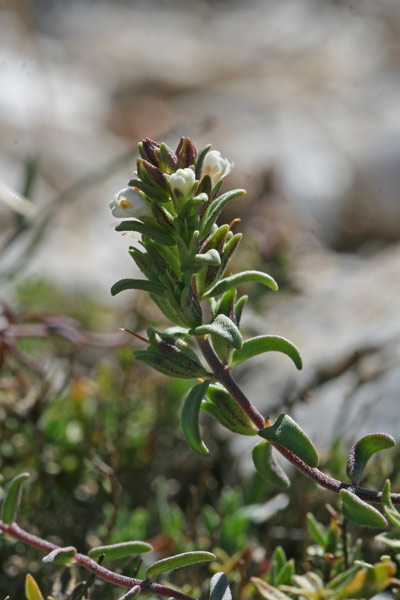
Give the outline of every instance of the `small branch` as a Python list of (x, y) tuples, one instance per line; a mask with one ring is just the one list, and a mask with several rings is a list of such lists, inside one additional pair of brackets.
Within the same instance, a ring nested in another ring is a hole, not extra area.
[[(141, 580), (125, 576), (114, 572), (102, 566), (88, 556), (78, 553), (74, 559), (74, 563), (78, 564), (94, 574), (101, 579), (115, 585), (129, 589), (136, 585), (140, 587), (142, 592), (156, 594), (160, 596), (177, 600), (195, 600), (194, 598), (166, 586), (153, 582), (149, 579)], [(28, 532), (18, 526), (15, 522), (8, 525), (0, 521), (0, 530), (11, 537), (19, 540), (44, 552), (48, 553), (58, 548), (58, 546)]]
[[(260, 430), (266, 425), (263, 417), (247, 398), (241, 390), (229, 371), (218, 358), (205, 336), (197, 339), (200, 348), (205, 358), (212, 369), (217, 380), (222, 383), (238, 404)], [(339, 481), (322, 473), (319, 469), (310, 467), (295, 454), (278, 444), (271, 442), (278, 452), (286, 458), (293, 465), (320, 486), (338, 494), (341, 489), (347, 489), (358, 496), (361, 499), (375, 503), (381, 503), (382, 497), (382, 493)], [(400, 504), (400, 494), (391, 494), (391, 499), (394, 504)]]

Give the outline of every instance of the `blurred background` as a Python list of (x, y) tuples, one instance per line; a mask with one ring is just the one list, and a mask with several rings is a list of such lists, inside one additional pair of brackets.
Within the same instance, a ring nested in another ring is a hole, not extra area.
[[(215, 463), (205, 469), (188, 454), (179, 429), (179, 407), (186, 384), (173, 384), (132, 363), (129, 340), (117, 328), (125, 326), (140, 332), (148, 321), (157, 327), (162, 317), (138, 294), (111, 299), (109, 288), (116, 280), (133, 274), (127, 239), (113, 231), (114, 221), (108, 206), (115, 192), (126, 185), (135, 167), (137, 141), (147, 136), (176, 147), (181, 135), (190, 136), (199, 149), (209, 142), (236, 165), (223, 188), (244, 187), (249, 191), (223, 214), (224, 222), (239, 216), (245, 237), (236, 259), (236, 266), (264, 270), (276, 277), (282, 290), (277, 294), (252, 286), (244, 328), (246, 335), (269, 333), (286, 336), (298, 345), (306, 367), (299, 375), (285, 357), (264, 356), (237, 370), (240, 383), (264, 414), (291, 411), (329, 460), (346, 452), (360, 434), (383, 430), (397, 437), (400, 414), (400, 318), (398, 300), (400, 296), (400, 3), (396, 0), (307, 0), (191, 1), (3, 0), (0, 4), (0, 284), (2, 305), (0, 328), (14, 328), (3, 341), (0, 386), (2, 473), (7, 478), (19, 467), (36, 472), (36, 504), (55, 515), (38, 526), (63, 535), (72, 525), (65, 515), (78, 511), (75, 536), (68, 543), (87, 543), (120, 537), (128, 518), (135, 536), (154, 536), (162, 502), (172, 499), (178, 515), (173, 525), (166, 525), (159, 548), (178, 532), (188, 512), (196, 510), (183, 493), (192, 486), (215, 506), (223, 488), (228, 495), (253, 475), (248, 440), (226, 434), (206, 421), (221, 441)], [(1, 591), (17, 590), (33, 551), (18, 547), (12, 559), (4, 558)], [(281, 514), (267, 536), (272, 548), (280, 535), (292, 551), (298, 525), (286, 531)], [(144, 479), (146, 486), (123, 501), (115, 497)], [(223, 459), (237, 462), (237, 478), (219, 466)], [(152, 492), (158, 499), (149, 516), (144, 509)], [(217, 541), (228, 552), (239, 550), (232, 541)], [(256, 487), (252, 504), (269, 494)], [(177, 406), (175, 417), (170, 409), (160, 410), (167, 400)], [(282, 494), (276, 505), (283, 510), (290, 498)], [(55, 507), (68, 496), (73, 506)], [(157, 460), (166, 481), (157, 480)], [(249, 501), (240, 496), (230, 507)], [(63, 339), (48, 341), (49, 332)]]

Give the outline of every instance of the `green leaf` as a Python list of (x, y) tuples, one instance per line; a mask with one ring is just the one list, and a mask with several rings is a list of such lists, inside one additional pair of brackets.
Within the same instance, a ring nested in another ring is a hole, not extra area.
[(201, 408), (213, 416), (224, 426), (231, 431), (243, 435), (257, 435), (257, 429), (254, 424), (238, 405), (236, 401), (229, 394), (221, 384), (213, 384), (208, 387), (206, 400), (201, 403)]
[(232, 600), (232, 596), (231, 592), (226, 575), (222, 572), (217, 572), (212, 578), (210, 582), (210, 593), (209, 600)]
[(132, 231), (140, 233), (148, 237), (153, 240), (162, 245), (171, 246), (175, 246), (176, 242), (173, 236), (169, 236), (162, 228), (154, 225), (145, 224), (140, 221), (136, 219), (131, 219), (133, 220), (123, 221), (116, 226), (115, 229), (118, 232), (123, 232)]
[(277, 546), (274, 550), (271, 557), (270, 566), (268, 574), (269, 576), (269, 580), (272, 585), (276, 585), (275, 579), (277, 575), (286, 564), (287, 560), (285, 552), (282, 546)]
[(198, 152), (195, 162), (195, 172), (196, 180), (200, 180), (202, 167), (203, 165), (204, 159), (206, 155), (211, 148), (211, 144), (209, 144), (206, 146)]
[(133, 279), (122, 279), (117, 282), (112, 286), (111, 291), (112, 296), (114, 296), (122, 291), (134, 289), (148, 292), (154, 294), (162, 295), (165, 294), (165, 288), (158, 283), (152, 281)]
[(256, 355), (270, 351), (276, 351), (281, 352), (289, 356), (293, 361), (296, 367), (300, 370), (302, 369), (302, 359), (296, 346), (291, 342), (285, 338), (279, 336), (267, 335), (262, 335), (250, 339), (244, 342), (242, 348), (239, 350), (235, 350), (232, 357), (232, 364), (235, 365), (240, 363)]
[(215, 560), (216, 556), (210, 552), (202, 551), (195, 551), (191, 552), (188, 552), (176, 555), (157, 561), (149, 566), (146, 571), (146, 577), (150, 578), (161, 573), (194, 564)]
[(77, 552), (76, 548), (71, 546), (69, 547), (61, 548), (57, 548), (42, 558), (42, 562), (54, 564), (58, 565), (65, 564), (69, 564), (73, 562)]
[(342, 489), (339, 493), (343, 504), (342, 509), (343, 515), (351, 521), (362, 526), (371, 527), (383, 528), (387, 526), (387, 522), (385, 518), (378, 510), (362, 500), (355, 494), (347, 489)]
[(350, 568), (333, 578), (327, 585), (327, 589), (337, 591), (339, 591), (346, 587), (353, 579), (355, 574), (362, 568), (360, 564), (353, 564)]
[(239, 298), (240, 299), (236, 302), (234, 310), (234, 314), (237, 326), (239, 327), (243, 310), (246, 303), (248, 299), (248, 295), (244, 295)]
[(238, 189), (236, 190), (228, 191), (217, 198), (211, 202), (204, 216), (200, 230), (200, 236), (202, 240), (206, 236), (207, 236), (212, 226), (216, 221), (219, 215), (225, 206), (231, 201), (236, 198), (246, 194), (246, 191), (242, 189)]
[(286, 474), (273, 457), (271, 445), (266, 441), (262, 441), (252, 448), (252, 456), (255, 467), (264, 479), (277, 486), (282, 487), (290, 487), (290, 482)]
[(291, 559), (281, 568), (276, 577), (275, 584), (276, 586), (285, 585), (291, 585), (293, 576), (295, 571), (294, 559)]
[(139, 585), (135, 585), (122, 596), (118, 599), (121, 600), (133, 600), (138, 597), (141, 591), (141, 589)]
[(126, 542), (123, 542), (110, 545), (100, 546), (93, 548), (88, 552), (88, 556), (94, 560), (98, 560), (101, 555), (105, 555), (103, 561), (106, 562), (144, 553), (154, 550), (153, 549), (152, 545), (143, 541), (130, 541)]
[(392, 502), (390, 492), (391, 492), (390, 487), (390, 481), (386, 480), (385, 484), (382, 491), (382, 504), (385, 515), (390, 523), (399, 529), (400, 529), (400, 514), (395, 507)]
[(203, 254), (196, 254), (193, 260), (194, 264), (199, 265), (206, 265), (219, 266), (221, 263), (221, 259), (218, 251), (214, 249), (211, 249)]
[(393, 549), (397, 550), (397, 552), (400, 548), (400, 533), (396, 532), (384, 532), (374, 537), (375, 541), (376, 541), (386, 545)]
[(28, 574), (27, 575), (25, 581), (25, 592), (27, 600), (44, 600), (38, 585), (32, 575)]
[(202, 335), (211, 334), (220, 338), (235, 348), (241, 348), (242, 344), (242, 338), (239, 330), (235, 324), (226, 315), (218, 314), (212, 323), (199, 326), (190, 331), (191, 335), (202, 336)]
[(257, 282), (265, 285), (275, 291), (279, 288), (275, 280), (267, 274), (257, 271), (245, 271), (243, 272), (232, 275), (221, 280), (210, 289), (203, 297), (204, 298), (214, 297), (224, 293), (228, 290), (246, 282)]
[(4, 524), (10, 524), (16, 520), (18, 510), (21, 499), (23, 484), (30, 477), (29, 473), (22, 473), (13, 478), (9, 485), (2, 507), (1, 518)]
[(181, 422), (184, 435), (191, 448), (203, 456), (209, 456), (209, 451), (201, 437), (199, 422), (199, 415), (202, 401), (206, 393), (210, 381), (206, 381), (192, 387), (185, 399), (181, 415)]
[(268, 600), (291, 600), (290, 596), (285, 594), (262, 579), (257, 577), (251, 577), (252, 582), (263, 599)]
[(351, 448), (348, 459), (347, 466), (347, 474), (352, 482), (352, 483), (359, 484), (366, 464), (373, 454), (381, 450), (391, 448), (395, 445), (395, 441), (393, 437), (384, 433), (373, 433), (363, 437)]
[(328, 535), (326, 529), (320, 522), (316, 520), (313, 514), (309, 512), (306, 516), (307, 520), (307, 529), (310, 536), (313, 542), (318, 545), (324, 550), (325, 550), (328, 540)]
[(262, 437), (285, 448), (295, 454), (309, 466), (315, 469), (318, 465), (318, 456), (315, 448), (311, 441), (305, 433), (295, 421), (289, 415), (281, 414), (272, 426), (266, 428), (259, 431), (258, 434)]
[(171, 348), (171, 356), (163, 356), (159, 351), (149, 350), (134, 350), (135, 359), (148, 365), (160, 372), (168, 376), (189, 379), (201, 377), (202, 378), (209, 376), (209, 373), (206, 371), (198, 360), (194, 360), (184, 354)]

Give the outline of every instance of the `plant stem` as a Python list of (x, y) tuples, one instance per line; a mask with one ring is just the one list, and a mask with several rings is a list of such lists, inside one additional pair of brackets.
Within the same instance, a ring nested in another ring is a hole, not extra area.
[[(114, 572), (100, 565), (89, 557), (79, 553), (74, 558), (74, 562), (82, 566), (93, 573), (101, 579), (119, 586), (130, 589), (136, 585), (140, 587), (142, 592), (156, 594), (160, 596), (177, 600), (194, 600), (193, 598), (176, 590), (160, 584), (151, 582), (149, 579), (141, 580), (125, 576)], [(24, 530), (15, 523), (5, 524), (0, 520), (0, 530), (11, 537), (19, 540), (44, 552), (49, 553), (59, 547), (47, 541)]]
[[(227, 390), (246, 414), (259, 429), (265, 428), (265, 420), (259, 412), (252, 404), (241, 390), (231, 374), (228, 367), (223, 364), (219, 359), (212, 348), (206, 336), (197, 339), (201, 352), (211, 368), (217, 380), (224, 385)], [(277, 443), (270, 442), (276, 449), (281, 454), (299, 470), (319, 485), (338, 494), (341, 489), (347, 489), (362, 499), (374, 503), (380, 503), (382, 499), (382, 493), (339, 481), (322, 473), (319, 469), (310, 467), (295, 454)], [(394, 504), (400, 504), (400, 494), (391, 494), (391, 499)]]

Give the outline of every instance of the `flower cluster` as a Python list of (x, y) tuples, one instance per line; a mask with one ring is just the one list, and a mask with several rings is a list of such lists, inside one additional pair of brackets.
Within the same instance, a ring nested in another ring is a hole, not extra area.
[(148, 138), (144, 139), (139, 145), (140, 156), (137, 161), (137, 169), (135, 176), (140, 185), (123, 188), (115, 196), (110, 205), (113, 215), (117, 218), (128, 218), (135, 217), (145, 211), (145, 199), (155, 194), (158, 199), (166, 201), (168, 197), (173, 201), (175, 208), (179, 208), (189, 199), (201, 190), (215, 196), (223, 180), (233, 170), (233, 163), (222, 157), (220, 151), (212, 150), (208, 146), (201, 156), (201, 161), (196, 160), (198, 153), (192, 141), (188, 138), (182, 137), (174, 153), (167, 145), (158, 143)]

